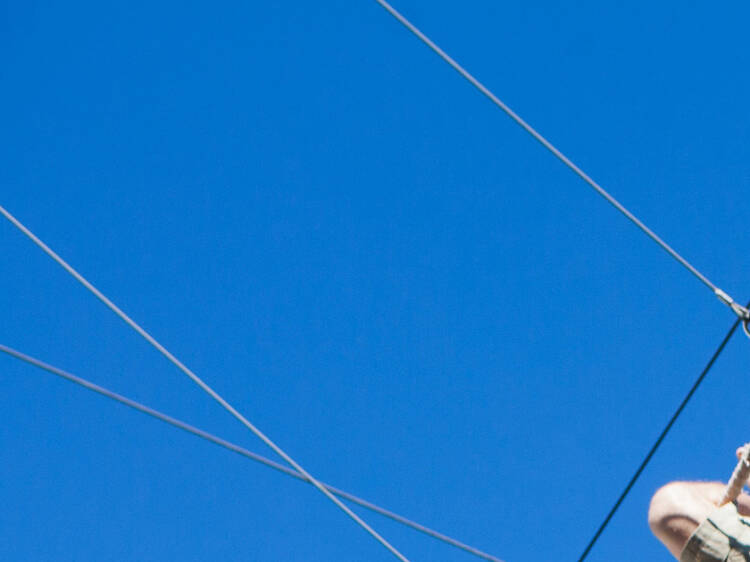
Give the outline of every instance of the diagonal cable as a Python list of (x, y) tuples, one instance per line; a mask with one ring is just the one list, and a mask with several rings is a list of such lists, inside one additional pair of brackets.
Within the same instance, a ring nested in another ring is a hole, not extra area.
[(669, 431), (703, 380), (725, 346), (742, 321), (749, 337), (748, 324), (750, 320), (750, 302), (745, 308), (735, 302), (728, 294), (713, 283), (703, 274), (655, 233), (543, 136), (511, 109), (485, 86), (430, 39), (385, 0), (376, 0), (382, 7), (498, 107), (557, 158), (590, 186), (663, 249), (704, 284), (713, 291), (720, 301), (729, 306), (738, 317), (729, 332), (664, 429), (595, 534), (580, 557), (579, 562), (583, 561), (639, 477)]
[(728, 306), (742, 319), (750, 320), (750, 311), (737, 303), (724, 291), (718, 287), (610, 194), (542, 135), (516, 113), (490, 90), (385, 0), (374, 0), (379, 4), (399, 22), (418, 38), (464, 78), (543, 146), (591, 187), (671, 256), (714, 292), (717, 297)]
[[(310, 482), (305, 476), (287, 467), (207, 432), (122, 395), (7, 346), (0, 344), (0, 352), (41, 369), (161, 421), (185, 431), (226, 449), (304, 482)], [(330, 485), (320, 482), (333, 494), (420, 532), (490, 562), (504, 562), (498, 558), (379, 506), (352, 494)]]
[(677, 420), (701, 384), (738, 327), (741, 321), (737, 319), (732, 326), (691, 388), (684, 398), (639, 466), (588, 544), (577, 562), (583, 562), (636, 482)]
[(203, 390), (282, 458), (330, 500), (394, 555), (403, 562), (408, 562), (406, 558), (363, 520), (352, 511), (313, 477), (282, 449), (247, 419), (197, 375), (117, 306), (4, 208), (0, 205), (0, 213), (18, 229), (103, 303)]

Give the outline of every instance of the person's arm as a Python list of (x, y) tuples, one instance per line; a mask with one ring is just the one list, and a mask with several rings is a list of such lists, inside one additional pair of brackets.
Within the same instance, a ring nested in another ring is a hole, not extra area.
[[(715, 509), (725, 490), (725, 485), (719, 482), (671, 482), (658, 490), (652, 498), (648, 514), (648, 522), (653, 533), (678, 560), (686, 543), (699, 524)], [(748, 500), (748, 509), (750, 509), (750, 497), (746, 496)]]

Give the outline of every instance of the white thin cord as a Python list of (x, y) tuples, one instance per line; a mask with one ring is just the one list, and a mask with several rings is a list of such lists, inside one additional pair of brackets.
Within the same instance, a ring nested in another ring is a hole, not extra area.
[(703, 283), (712, 290), (717, 297), (731, 308), (741, 318), (750, 320), (750, 312), (738, 304), (725, 292), (720, 289), (641, 221), (588, 175), (516, 113), (478, 80), (385, 0), (374, 0), (379, 4), (398, 21), (418, 38), (521, 127), (589, 185), (648, 236)]
[(249, 429), (268, 446), (357, 523), (394, 555), (403, 562), (409, 562), (406, 558), (388, 542), (337, 498), (284, 451), (240, 413), (198, 376), (171, 353), (72, 267), (3, 207), (0, 205), (0, 213), (72, 276), (148, 342), (238, 420)]
[[(191, 425), (94, 383), (7, 346), (0, 344), (0, 352), (55, 375), (96, 393), (210, 442), (268, 467), (305, 482), (310, 482), (303, 475), (287, 467)], [(331, 493), (443, 542), (490, 562), (504, 562), (498, 558), (379, 506), (352, 494), (330, 485), (321, 482)]]

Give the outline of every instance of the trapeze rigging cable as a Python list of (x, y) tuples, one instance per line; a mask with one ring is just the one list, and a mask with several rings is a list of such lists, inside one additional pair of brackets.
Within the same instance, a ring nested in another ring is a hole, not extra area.
[(711, 358), (682, 401), (650, 449), (624, 489), (589, 542), (577, 562), (583, 562), (603, 532), (622, 503), (629, 493), (672, 427), (691, 399), (739, 326), (741, 319), (737, 318)]
[(247, 419), (212, 388), (109, 299), (2, 206), (0, 206), (0, 213), (10, 222), (111, 310), (203, 390), (275, 452), (361, 527), (380, 543), (396, 557), (404, 562), (409, 562), (401, 553), (312, 476), (281, 448)]
[(591, 187), (678, 262), (711, 290), (719, 300), (731, 308), (738, 318), (659, 436), (627, 485), (584, 550), (578, 562), (584, 560), (633, 486), (692, 397), (739, 325), (741, 324), (746, 335), (750, 338), (750, 303), (744, 307), (738, 303), (728, 294), (716, 285), (654, 232), (543, 136), (517, 114), (477, 79), (385, 0), (376, 0), (383, 8), (499, 108), (543, 146)]
[[(157, 350), (290, 465), (295, 469), (288, 468), (140, 404), (1, 345), (0, 351), (16, 357), (175, 426), (309, 483), (315, 487), (400, 560), (408, 561), (403, 555), (338, 499), (337, 495), (372, 510), (485, 559), (500, 562), (498, 559), (367, 502), (316, 480), (285, 452), (176, 357), (4, 208), (0, 206), (1, 214)], [(654, 232), (529, 124), (387, 2), (383, 0), (375, 0), (381, 6), (536, 140), (591, 187), (680, 264), (711, 290), (719, 300), (731, 308), (738, 318), (652, 447), (579, 559), (583, 561), (635, 483), (677, 419), (740, 324), (750, 338), (750, 302), (746, 308), (737, 303), (731, 296), (716, 285)]]
[(746, 334), (750, 337), (750, 329), (748, 325), (750, 321), (750, 311), (734, 301), (731, 296), (717, 286), (639, 219), (535, 129), (516, 113), (490, 90), (385, 0), (374, 0), (379, 4), (400, 23), (419, 39), (471, 84), (557, 158), (591, 187), (671, 256), (705, 285), (742, 320)]
[[(235, 453), (302, 481), (311, 483), (304, 475), (283, 465), (168, 415), (71, 373), (4, 345), (0, 344), (0, 352), (62, 378), (105, 397), (120, 403), (142, 413), (192, 434)], [(320, 482), (323, 486), (333, 494), (420, 532), (490, 562), (504, 562), (496, 557), (393, 512), (336, 487)]]

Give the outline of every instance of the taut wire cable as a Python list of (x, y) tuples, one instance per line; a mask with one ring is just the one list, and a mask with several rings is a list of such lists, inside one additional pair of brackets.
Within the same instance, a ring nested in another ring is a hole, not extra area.
[[(247, 458), (290, 476), (309, 483), (308, 479), (300, 473), (269, 459), (161, 412), (45, 362), (4, 345), (0, 344), (0, 352), (43, 370), (131, 408)], [(379, 506), (343, 490), (322, 482), (320, 483), (333, 494), (445, 543), (490, 562), (504, 562), (498, 558)]]
[[(583, 561), (623, 501), (673, 425), (697, 389), (733, 334), (741, 322), (746, 335), (750, 338), (750, 303), (744, 307), (739, 304), (727, 293), (717, 286), (662, 239), (543, 136), (517, 114), (507, 105), (385, 0), (374, 0), (398, 21), (528, 133), (557, 158), (590, 186), (649, 237), (711, 290), (719, 300), (731, 308), (738, 318), (701, 374), (680, 405), (662, 432), (595, 534), (580, 557), (579, 562)], [(750, 465), (744, 467), (750, 469)]]
[(314, 478), (290, 456), (246, 418), (212, 388), (109, 299), (3, 207), (0, 205), (0, 213), (18, 229), (103, 303), (174, 365), (192, 380), (203, 390), (282, 458), (330, 500), (402, 562), (409, 562), (406, 558), (386, 540)]
[(688, 392), (656, 440), (625, 488), (614, 504), (577, 561), (583, 562), (602, 533), (654, 455), (666, 436), (697, 390), (733, 335), (742, 320), (738, 318), (733, 324), (705, 367)]
[(750, 320), (750, 311), (737, 303), (724, 291), (718, 287), (648, 227), (602, 187), (500, 99), (490, 90), (449, 55), (385, 0), (374, 0), (379, 4), (399, 22), (418, 38), (464, 78), (557, 158), (590, 186), (671, 256), (714, 292), (715, 296), (732, 309), (735, 314), (743, 320), (749, 338), (750, 336), (747, 325)]

